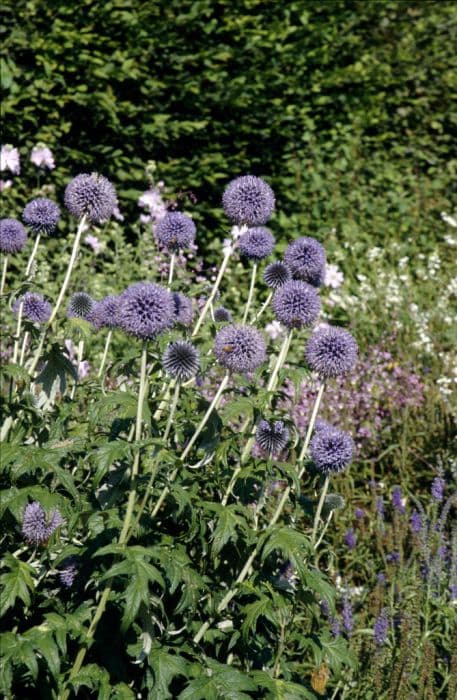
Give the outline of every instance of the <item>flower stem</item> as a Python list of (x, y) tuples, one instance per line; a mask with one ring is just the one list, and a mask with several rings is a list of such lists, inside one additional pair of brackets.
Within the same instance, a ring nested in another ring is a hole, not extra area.
[(32, 251), (29, 258), (26, 268), (25, 275), (26, 279), (30, 276), (33, 264), (38, 248), (40, 240), (40, 234), (37, 234)]
[(171, 255), (169, 269), (168, 283), (168, 287), (170, 287), (173, 279), (174, 268), (175, 264), (175, 253), (172, 253)]
[(273, 295), (273, 291), (270, 291), (264, 303), (258, 312), (254, 316), (251, 320), (252, 325), (253, 324), (257, 321), (267, 308), (269, 305), (271, 301)]
[(113, 332), (111, 328), (108, 332), (106, 339), (105, 344), (103, 355), (99, 370), (97, 376), (99, 379), (102, 375), (104, 367), (106, 362), (109, 349), (111, 342)]
[(200, 314), (192, 333), (191, 337), (194, 337), (198, 332), (211, 306), (216, 295), (226, 269), (232, 253), (232, 247), (229, 247), (224, 254), (223, 260), (213, 287), (207, 300)]
[(47, 325), (50, 326), (55, 318), (59, 310), (63, 300), (70, 281), (72, 271), (75, 263), (79, 248), (81, 238), (86, 222), (86, 216), (84, 215), (80, 220), (76, 234), (70, 259), (65, 277), (58, 298), (54, 307), (50, 318)]
[(252, 302), (254, 293), (256, 277), (257, 273), (257, 263), (254, 263), (252, 268), (251, 279), (248, 297), (244, 312), (242, 324), (246, 323), (249, 312)]
[(77, 375), (71, 391), (70, 398), (73, 399), (76, 391), (76, 387), (78, 383), (80, 367), (81, 367), (82, 360), (84, 349), (84, 339), (80, 339), (78, 343), (77, 354), (77, 365), (76, 369)]
[(165, 431), (163, 436), (163, 440), (165, 443), (168, 438), (171, 428), (178, 403), (181, 385), (180, 381), (177, 381), (175, 388), (172, 402)]
[(316, 511), (315, 515), (311, 540), (312, 547), (315, 548), (315, 544), (321, 515), (326, 495), (328, 490), (329, 482), (329, 476), (326, 476)]
[(25, 354), (28, 340), (29, 336), (29, 332), (27, 331), (24, 335), (23, 341), (20, 354), (19, 362), (19, 366), (22, 366), (24, 362)]
[[(219, 614), (224, 611), (236, 594), (238, 585), (244, 581), (249, 574), (252, 564), (261, 548), (261, 545), (257, 544), (245, 563), (233, 586), (226, 594), (217, 607), (217, 613)], [(281, 515), (292, 488), (289, 485), (284, 492), (268, 525), (265, 530), (266, 533), (273, 528)], [(316, 397), (305, 441), (309, 446), (310, 438), (313, 430), (324, 388), (323, 382)], [(193, 640), (196, 644), (200, 641), (213, 622), (212, 618), (201, 626)], [(303, 459), (308, 447), (301, 452), (301, 459)], [(305, 469), (303, 466), (299, 474), (299, 479), (303, 474)]]
[(5, 286), (7, 269), (8, 265), (8, 256), (4, 256), (1, 279), (0, 290), (0, 295), (2, 295), (4, 291)]

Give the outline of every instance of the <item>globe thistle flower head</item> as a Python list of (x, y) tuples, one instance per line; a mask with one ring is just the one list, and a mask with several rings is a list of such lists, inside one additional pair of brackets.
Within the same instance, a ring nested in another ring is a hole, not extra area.
[(89, 174), (85, 173), (77, 176), (70, 182), (65, 191), (65, 205), (70, 212), (75, 218), (80, 219), (85, 215), (89, 221), (95, 223), (100, 223), (109, 219), (117, 205), (117, 199), (115, 189), (109, 180), (103, 176), (96, 173)]
[(305, 281), (314, 286), (319, 286), (323, 284), (325, 278), (326, 266), (326, 257), (324, 248), (318, 241), (310, 237), (302, 237), (290, 243), (285, 252), (284, 259), (285, 263), (289, 266), (293, 277)]
[(102, 327), (113, 328), (117, 327), (117, 317), (119, 306), (119, 296), (113, 295), (108, 295), (98, 302), (95, 302), (89, 315), (88, 319), (96, 329), (101, 329)]
[(334, 493), (330, 493), (325, 497), (322, 512), (323, 516), (326, 517), (330, 512), (341, 509), (345, 507), (346, 503), (345, 499), (340, 494)]
[(62, 561), (63, 567), (59, 572), (59, 579), (61, 584), (67, 588), (71, 588), (73, 584), (78, 573), (79, 563), (80, 562), (79, 557), (71, 556)]
[(222, 328), (216, 335), (214, 345), (214, 351), (217, 359), (221, 365), (232, 372), (237, 373), (253, 372), (266, 360), (266, 348), (265, 341), (262, 334), (254, 327), (246, 325), (229, 325)]
[(248, 175), (237, 178), (231, 181), (226, 188), (222, 197), (224, 211), (230, 220), (238, 225), (257, 226), (265, 224), (271, 216), (275, 206), (275, 198), (272, 190), (268, 184), (260, 178), (255, 176)]
[(188, 297), (181, 293), (177, 292), (173, 292), (172, 295), (175, 311), (175, 321), (180, 324), (184, 326), (189, 326), (192, 322), (194, 314), (192, 300)]
[(27, 232), (23, 225), (17, 220), (9, 218), (0, 219), (0, 251), (5, 254), (13, 254), (19, 252), (25, 246), (27, 239)]
[(129, 286), (121, 295), (118, 313), (118, 324), (120, 328), (129, 334), (143, 340), (150, 340), (173, 326), (176, 320), (173, 297), (168, 290), (154, 283), (140, 282)]
[(214, 312), (214, 320), (217, 322), (229, 322), (229, 324), (232, 320), (232, 315), (230, 311), (221, 305), (220, 307), (216, 308)]
[(352, 370), (356, 362), (358, 351), (358, 347), (356, 341), (350, 333), (344, 329), (338, 327), (328, 326), (315, 331), (308, 341), (305, 352), (306, 359), (311, 369), (317, 372), (323, 378), (331, 378), (346, 374)]
[(22, 532), (25, 538), (30, 544), (37, 545), (44, 544), (58, 527), (64, 523), (63, 519), (60, 513), (57, 509), (52, 513), (48, 523), (46, 519), (46, 514), (40, 503), (36, 502), (31, 502), (25, 507), (22, 525)]
[(310, 326), (315, 322), (319, 315), (321, 306), (319, 295), (316, 289), (307, 283), (299, 280), (291, 280), (276, 290), (273, 297), (272, 303), (272, 307), (278, 321), (288, 328), (299, 328), (303, 326)]
[(94, 308), (94, 301), (92, 297), (85, 292), (76, 292), (71, 296), (67, 311), (67, 316), (70, 318), (79, 318), (87, 320), (91, 320), (91, 315)]
[(36, 198), (27, 204), (23, 211), (22, 217), (24, 222), (34, 234), (38, 234), (51, 235), (55, 230), (60, 219), (60, 209), (56, 203), (47, 198)]
[(169, 376), (180, 381), (185, 381), (193, 377), (198, 373), (200, 365), (198, 352), (192, 343), (188, 341), (176, 341), (169, 344), (164, 353), (162, 361), (164, 367)]
[(286, 446), (289, 440), (289, 431), (282, 421), (269, 422), (265, 420), (261, 420), (258, 425), (256, 432), (256, 441), (260, 448), (271, 455), (280, 453)]
[(264, 281), (271, 289), (277, 289), (282, 286), (287, 282), (292, 279), (291, 271), (285, 263), (279, 261), (269, 264), (264, 271)]
[(52, 310), (51, 304), (47, 301), (44, 298), (41, 294), (32, 292), (26, 292), (25, 294), (16, 300), (13, 306), (13, 311), (17, 316), (22, 303), (22, 314), (23, 318), (31, 322), (40, 324), (45, 323), (49, 320)]
[(315, 433), (310, 444), (310, 453), (315, 465), (316, 469), (327, 475), (336, 474), (342, 471), (349, 465), (352, 460), (354, 452), (354, 443), (350, 435), (344, 431), (330, 427)]
[(155, 231), (155, 236), (158, 243), (162, 245), (170, 252), (176, 252), (182, 249), (189, 248), (194, 241), (196, 233), (196, 227), (192, 219), (188, 216), (179, 212), (168, 212), (157, 224)]
[(249, 228), (238, 240), (238, 248), (242, 256), (247, 258), (256, 262), (260, 261), (267, 257), (273, 252), (275, 240), (270, 230), (262, 225), (257, 227)]

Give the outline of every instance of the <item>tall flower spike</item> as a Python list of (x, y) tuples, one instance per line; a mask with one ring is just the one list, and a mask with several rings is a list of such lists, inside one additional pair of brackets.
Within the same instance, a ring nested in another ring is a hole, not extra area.
[(16, 300), (13, 306), (13, 312), (17, 315), (22, 303), (22, 314), (23, 318), (31, 322), (40, 324), (45, 323), (49, 320), (52, 310), (51, 304), (40, 294), (32, 292), (26, 292), (25, 294)]
[(81, 318), (89, 321), (94, 307), (94, 301), (90, 295), (85, 292), (77, 292), (72, 295), (69, 302), (67, 314), (69, 318)]
[(181, 381), (185, 381), (191, 378), (197, 374), (200, 365), (198, 352), (192, 343), (188, 341), (177, 341), (169, 344), (164, 353), (162, 362), (167, 373), (173, 378)]
[(344, 470), (352, 461), (354, 450), (354, 443), (350, 435), (344, 431), (330, 427), (316, 432), (310, 443), (310, 453), (316, 468), (325, 474), (335, 474)]
[(85, 173), (77, 176), (70, 182), (65, 191), (65, 204), (72, 215), (79, 219), (85, 216), (93, 223), (100, 223), (109, 219), (117, 205), (117, 199), (115, 189), (109, 180), (103, 176), (96, 173), (89, 174)]
[(271, 289), (276, 289), (282, 286), (292, 278), (291, 272), (287, 265), (279, 261), (269, 264), (264, 271), (264, 281)]
[(256, 432), (256, 441), (260, 448), (271, 455), (280, 453), (286, 446), (289, 440), (289, 430), (284, 425), (283, 421), (275, 421), (271, 423), (265, 420), (261, 420), (258, 425)]
[(293, 280), (286, 283), (274, 292), (272, 303), (272, 307), (278, 321), (288, 328), (299, 328), (303, 326), (309, 326), (313, 324), (319, 316), (321, 304), (318, 292), (313, 286), (299, 280)]
[(13, 254), (19, 252), (25, 246), (27, 239), (27, 232), (23, 225), (17, 220), (9, 218), (0, 219), (0, 251), (5, 254)]
[(266, 359), (266, 348), (265, 341), (262, 334), (255, 327), (244, 325), (230, 325), (222, 328), (216, 335), (214, 346), (214, 351), (217, 359), (222, 366), (236, 373), (242, 373), (255, 371)]
[(239, 251), (242, 256), (257, 262), (262, 260), (270, 255), (273, 251), (275, 243), (274, 237), (269, 229), (263, 226), (259, 226), (248, 229), (238, 240), (238, 247)]
[(275, 198), (272, 190), (268, 184), (260, 178), (255, 176), (247, 175), (236, 178), (229, 183), (224, 192), (222, 200), (225, 213), (232, 222), (239, 225), (256, 226), (265, 224), (272, 215), (275, 205)]
[(336, 377), (350, 372), (354, 366), (357, 358), (358, 348), (356, 341), (350, 333), (344, 329), (337, 327), (328, 326), (315, 331), (308, 341), (305, 352), (306, 359), (311, 369), (317, 372), (323, 378), (327, 378)]
[(60, 218), (60, 209), (56, 203), (47, 198), (37, 198), (27, 204), (23, 211), (22, 217), (25, 224), (36, 234), (40, 234), (51, 235), (55, 230)]
[(118, 326), (127, 333), (143, 340), (151, 340), (159, 334), (172, 327), (176, 320), (174, 303), (172, 295), (164, 288), (154, 283), (140, 282), (130, 286), (121, 294), (118, 315)]
[(155, 229), (155, 234), (156, 240), (168, 250), (172, 252), (176, 252), (182, 249), (190, 247), (195, 238), (196, 232), (196, 228), (192, 219), (188, 216), (179, 212), (168, 212), (158, 223)]
[(315, 286), (319, 286), (323, 284), (325, 278), (326, 264), (326, 257), (324, 248), (318, 241), (310, 237), (302, 237), (290, 243), (286, 249), (284, 256), (284, 260), (290, 269), (294, 278), (298, 278)]

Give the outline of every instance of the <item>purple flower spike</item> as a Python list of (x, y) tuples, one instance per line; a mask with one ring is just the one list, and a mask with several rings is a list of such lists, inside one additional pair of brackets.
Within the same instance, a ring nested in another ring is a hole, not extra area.
[(216, 335), (214, 346), (214, 352), (220, 364), (231, 371), (237, 373), (253, 372), (266, 360), (266, 348), (265, 341), (261, 333), (255, 327), (244, 325), (229, 325), (222, 328)]
[(416, 534), (419, 534), (422, 530), (423, 525), (422, 524), (422, 519), (420, 514), (417, 510), (413, 510), (413, 511), (410, 517), (410, 527), (412, 532)]
[(315, 238), (303, 237), (292, 242), (286, 249), (284, 257), (284, 261), (291, 271), (294, 278), (298, 278), (314, 286), (319, 286), (323, 284), (325, 278), (326, 264), (326, 257), (324, 248)]
[(73, 584), (78, 572), (79, 558), (75, 556), (71, 556), (66, 559), (62, 562), (64, 568), (59, 571), (59, 577), (61, 584), (67, 588), (71, 588)]
[(433, 479), (431, 490), (432, 499), (436, 502), (440, 502), (444, 499), (444, 494), (445, 480), (440, 476), (438, 476)]
[(308, 341), (305, 352), (306, 358), (311, 369), (319, 373), (322, 378), (331, 378), (346, 374), (352, 370), (355, 364), (358, 351), (358, 347), (356, 342), (352, 335), (347, 331), (341, 328), (329, 326), (315, 331)]
[(343, 626), (345, 632), (348, 637), (350, 637), (353, 630), (354, 623), (353, 622), (353, 615), (352, 606), (348, 596), (345, 596), (343, 602), (342, 614)]
[(395, 486), (392, 491), (392, 505), (395, 510), (401, 514), (405, 514), (405, 508), (403, 503), (403, 499), (401, 489), (399, 486)]
[(344, 539), (345, 543), (350, 550), (356, 549), (355, 548), (357, 543), (357, 539), (356, 534), (353, 528), (350, 528), (346, 531)]
[(384, 608), (376, 620), (374, 626), (374, 638), (378, 646), (384, 645), (387, 639), (388, 632), (389, 626), (389, 622), (388, 613), (386, 608)]
[(273, 296), (272, 305), (273, 310), (278, 321), (288, 328), (299, 328), (303, 326), (310, 326), (315, 322), (319, 315), (321, 307), (320, 298), (315, 288), (305, 282), (297, 280), (292, 280), (277, 289)]
[(239, 225), (257, 226), (265, 224), (271, 216), (275, 206), (275, 198), (272, 190), (268, 184), (260, 178), (255, 176), (247, 175), (232, 180), (225, 189), (222, 200), (225, 213), (232, 222)]
[(25, 246), (27, 239), (27, 233), (25, 227), (17, 220), (9, 218), (0, 219), (0, 252), (7, 254), (13, 254), (19, 252)]

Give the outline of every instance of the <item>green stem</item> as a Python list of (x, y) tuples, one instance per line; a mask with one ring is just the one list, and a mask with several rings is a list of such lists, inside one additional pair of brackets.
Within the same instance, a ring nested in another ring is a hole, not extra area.
[(108, 353), (111, 342), (113, 332), (111, 328), (108, 332), (106, 339), (105, 344), (103, 355), (99, 370), (98, 371), (97, 377), (99, 378), (102, 376)]
[(325, 499), (328, 490), (329, 482), (329, 476), (326, 476), (316, 511), (314, 519), (313, 529), (312, 533), (311, 542), (313, 549), (315, 548), (316, 539), (319, 526), (319, 523)]
[(180, 381), (177, 381), (176, 384), (172, 402), (165, 431), (163, 438), (164, 443), (168, 439), (169, 433), (171, 428), (178, 403), (181, 385)]
[(8, 264), (8, 256), (4, 256), (1, 279), (0, 290), (0, 295), (3, 295), (4, 290), (6, 281), (6, 276)]
[(77, 256), (81, 238), (86, 222), (86, 216), (84, 215), (80, 221), (78, 227), (76, 234), (70, 259), (65, 277), (57, 300), (48, 323), (48, 327), (51, 325), (59, 310), (63, 300), (70, 281), (71, 275)]
[(249, 312), (252, 302), (254, 293), (256, 277), (257, 273), (257, 263), (254, 263), (252, 268), (251, 279), (248, 297), (244, 312), (242, 323), (244, 324), (246, 323)]
[(216, 295), (226, 269), (232, 253), (232, 247), (229, 247), (224, 254), (223, 260), (213, 287), (207, 300), (200, 314), (192, 333), (191, 337), (196, 336), (211, 306)]

